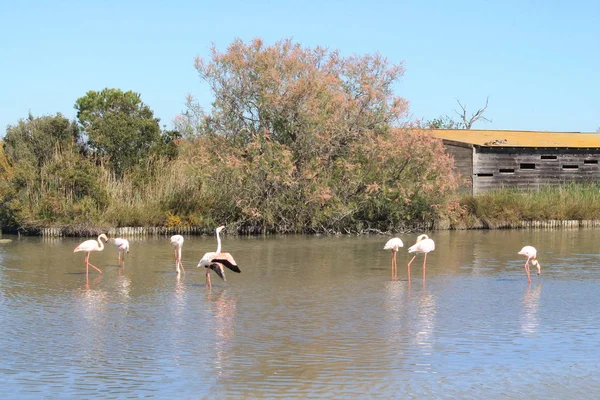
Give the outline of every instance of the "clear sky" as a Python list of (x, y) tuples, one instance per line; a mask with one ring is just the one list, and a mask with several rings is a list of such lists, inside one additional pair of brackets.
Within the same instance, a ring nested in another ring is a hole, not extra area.
[(192, 94), (208, 107), (212, 95), (194, 70), (194, 57), (207, 57), (212, 43), (222, 52), (236, 36), (246, 41), (259, 36), (268, 44), (287, 37), (308, 47), (322, 46), (339, 50), (343, 55), (380, 53), (393, 62), (403, 62), (407, 72), (395, 88), (397, 94), (409, 100), (412, 118), (430, 119), (446, 114), (456, 118), (457, 98), (473, 112), (489, 98), (488, 116), (493, 123), (480, 122), (473, 128), (563, 131), (595, 131), (600, 125), (600, 2), (593, 0), (519, 0), (495, 1), (477, 0), (355, 1), (351, 0), (289, 1), (170, 1), (0, 0), (0, 136), (4, 135), (6, 127), (31, 113), (36, 116), (60, 113), (75, 119), (74, 102), (90, 90), (100, 90), (106, 87), (137, 91), (165, 126), (171, 127), (173, 118), (184, 109), (185, 95)]

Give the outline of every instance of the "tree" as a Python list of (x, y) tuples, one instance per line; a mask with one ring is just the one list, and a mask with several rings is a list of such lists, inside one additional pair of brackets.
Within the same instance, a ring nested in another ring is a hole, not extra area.
[(464, 129), (469, 130), (475, 122), (480, 120), (488, 122), (493, 122), (483, 115), (487, 109), (488, 105), (489, 95), (486, 99), (485, 105), (469, 116), (467, 114), (466, 104), (464, 106), (457, 98), (456, 100), (460, 107), (461, 111), (454, 110), (460, 116), (460, 121), (456, 121), (450, 117), (446, 115), (430, 120), (429, 120), (421, 125), (426, 129)]
[(13, 163), (28, 163), (33, 167), (38, 169), (53, 157), (54, 153), (62, 151), (74, 145), (78, 147), (81, 143), (81, 135), (78, 126), (74, 121), (70, 121), (59, 113), (54, 116), (46, 116), (35, 118), (30, 113), (27, 119), (22, 119), (14, 126), (9, 126), (4, 140), (4, 151), (9, 162)]
[(480, 108), (474, 113), (467, 117), (467, 112), (466, 105), (463, 105), (457, 98), (456, 100), (460, 107), (461, 111), (455, 111), (461, 119), (461, 123), (464, 129), (471, 130), (472, 125), (479, 120), (489, 122), (493, 121), (489, 119), (483, 115), (487, 109), (488, 105), (489, 95), (486, 99), (484, 107)]
[[(32, 225), (38, 226), (43, 221), (72, 220), (78, 210), (83, 219), (88, 219), (90, 215), (89, 210), (103, 207), (107, 202), (105, 193), (98, 184), (99, 174), (95, 165), (86, 158), (80, 130), (77, 124), (58, 114), (55, 116), (29, 117), (20, 121), (14, 126), (9, 126), (3, 144), (3, 149), (6, 159), (0, 175), (5, 175), (5, 179), (0, 179), (0, 221), (3, 225), (23, 228)], [(88, 208), (82, 211), (82, 205)]]
[(455, 121), (447, 115), (444, 115), (425, 122), (424, 124), (424, 128), (429, 129), (464, 129), (462, 124)]
[[(195, 64), (200, 76), (210, 87), (214, 96), (211, 110), (207, 113), (189, 98), (187, 111), (175, 121), (177, 128), (193, 145), (186, 149), (186, 160), (193, 169), (186, 177), (205, 173), (193, 187), (201, 191), (192, 200), (203, 198), (202, 203), (217, 220), (237, 221), (243, 226), (264, 231), (297, 232), (334, 232), (371, 229), (396, 229), (407, 221), (431, 217), (448, 192), (456, 185), (451, 162), (439, 140), (404, 129), (408, 103), (393, 92), (393, 84), (402, 77), (404, 70), (401, 63), (393, 64), (380, 55), (342, 57), (338, 52), (320, 48), (306, 48), (286, 38), (268, 47), (258, 38), (246, 44), (237, 38), (223, 53), (213, 46), (211, 59), (197, 59)], [(178, 196), (177, 206), (181, 210), (188, 208), (178, 200), (187, 196)]]
[[(255, 39), (248, 44), (236, 39), (223, 54), (212, 45), (212, 60), (196, 59), (195, 65), (201, 78), (208, 83), (215, 97), (210, 115), (201, 114), (197, 124), (199, 134), (214, 134), (223, 135), (240, 144), (251, 143), (257, 135), (290, 147), (292, 151), (300, 174), (304, 167), (317, 158), (330, 161), (343, 154), (351, 143), (366, 135), (381, 133), (401, 120), (407, 113), (407, 101), (392, 94), (392, 85), (404, 74), (402, 64), (391, 64), (381, 55), (341, 57), (339, 53), (319, 47), (313, 49), (305, 48), (289, 39), (282, 40), (269, 47), (260, 39)], [(187, 116), (200, 114), (192, 110)]]
[(106, 159), (111, 170), (120, 176), (131, 168), (140, 165), (148, 160), (151, 156), (161, 154), (170, 139), (162, 134), (159, 124), (159, 119), (154, 117), (153, 112), (148, 106), (143, 103), (139, 94), (131, 91), (124, 92), (118, 89), (106, 88), (99, 92), (90, 91), (76, 101), (75, 106), (79, 122), (87, 137), (87, 143), (90, 149), (98, 159)]

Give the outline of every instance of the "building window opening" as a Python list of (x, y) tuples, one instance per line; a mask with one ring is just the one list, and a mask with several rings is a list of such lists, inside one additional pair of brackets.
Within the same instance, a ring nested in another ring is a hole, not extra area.
[(536, 168), (535, 165), (535, 163), (521, 163), (520, 165), (520, 169), (533, 170)]

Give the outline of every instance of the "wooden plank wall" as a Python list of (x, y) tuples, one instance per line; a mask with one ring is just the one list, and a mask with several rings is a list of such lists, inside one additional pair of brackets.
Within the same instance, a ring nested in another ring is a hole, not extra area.
[(473, 188), (473, 147), (470, 145), (462, 145), (458, 143), (445, 142), (446, 151), (455, 159), (455, 166), (461, 175), (461, 181), (460, 190), (463, 191), (471, 192)]
[(473, 194), (496, 188), (507, 187), (522, 189), (537, 189), (540, 185), (555, 184), (567, 182), (587, 182), (600, 180), (600, 149), (550, 148), (500, 148), (475, 146), (473, 184)]

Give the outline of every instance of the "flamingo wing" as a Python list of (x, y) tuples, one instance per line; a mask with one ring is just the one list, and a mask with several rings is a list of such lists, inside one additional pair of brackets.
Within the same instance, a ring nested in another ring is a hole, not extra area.
[(433, 251), (435, 248), (435, 244), (433, 240), (431, 239), (425, 239), (418, 242), (409, 248), (408, 251), (410, 253), (416, 252), (421, 253), (427, 253)]
[(519, 255), (523, 255), (527, 257), (535, 258), (537, 255), (537, 251), (534, 247), (530, 246), (524, 246), (518, 253)]
[(172, 246), (176, 247), (180, 247), (183, 245), (184, 239), (182, 235), (174, 235), (170, 238), (170, 242)]
[(421, 240), (422, 245), (421, 247), (423, 252), (427, 252), (427, 253), (432, 251), (435, 250), (435, 244), (433, 240), (431, 239), (426, 239), (422, 241)]
[(114, 242), (114, 246), (119, 250), (128, 252), (129, 250), (129, 244), (128, 240), (120, 238), (116, 238)]
[(81, 252), (79, 251), (89, 252), (98, 250), (99, 248), (98, 242), (95, 240), (88, 240), (83, 242), (76, 247), (73, 252)]
[(237, 273), (241, 273), (241, 271), (237, 265), (237, 264), (233, 258), (230, 253), (221, 252), (214, 255), (211, 260), (214, 263), (219, 263), (225, 266), (231, 270)]
[(388, 240), (384, 246), (384, 250), (392, 250), (392, 249), (397, 251), (399, 247), (403, 247), (403, 243), (401, 239), (399, 238), (393, 238), (389, 240)]
[(219, 277), (225, 281), (226, 281), (224, 273), (224, 269), (222, 264), (217, 262), (212, 262), (209, 266)]

